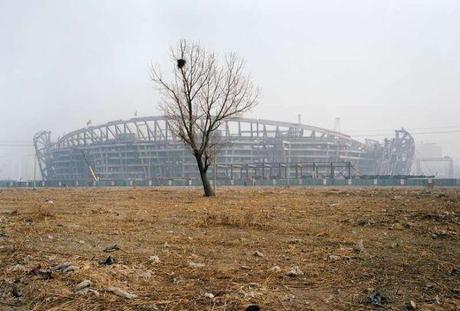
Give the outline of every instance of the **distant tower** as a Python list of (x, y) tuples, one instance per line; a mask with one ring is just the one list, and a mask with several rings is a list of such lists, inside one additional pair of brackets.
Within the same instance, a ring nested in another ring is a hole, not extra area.
[(341, 125), (340, 127), (341, 120), (340, 117), (336, 117), (334, 121), (334, 131), (339, 132), (340, 132), (341, 128), (340, 130)]
[(301, 114), (298, 114), (298, 124), (299, 124), (303, 123), (301, 121)]

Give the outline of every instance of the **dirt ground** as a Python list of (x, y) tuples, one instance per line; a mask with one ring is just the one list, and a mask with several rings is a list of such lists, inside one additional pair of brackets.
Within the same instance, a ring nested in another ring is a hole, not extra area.
[[(0, 310), (259, 310), (313, 310), (390, 309), (451, 310), (460, 309), (460, 189), (442, 190), (370, 188), (364, 189), (342, 188), (238, 188), (219, 190), (217, 198), (203, 198), (200, 190), (103, 188), (70, 189), (0, 189)], [(76, 286), (87, 279), (91, 282), (89, 287), (77, 290)]]

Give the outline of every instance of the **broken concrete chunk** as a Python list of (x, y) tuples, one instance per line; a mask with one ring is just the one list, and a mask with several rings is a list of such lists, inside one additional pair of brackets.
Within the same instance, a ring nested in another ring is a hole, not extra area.
[(149, 270), (144, 272), (140, 275), (145, 279), (150, 279), (152, 276), (152, 272)]
[(112, 293), (120, 297), (123, 297), (127, 299), (132, 299), (137, 297), (137, 295), (133, 294), (116, 287), (109, 287), (105, 290)]
[(200, 268), (205, 267), (205, 264), (203, 263), (197, 263), (190, 261), (189, 264), (190, 267), (195, 268)]
[(406, 303), (404, 306), (404, 310), (416, 310), (417, 308), (416, 304), (415, 302), (411, 300), (411, 301)]
[(149, 262), (153, 263), (156, 264), (154, 263), (159, 263), (160, 261), (159, 257), (155, 255), (154, 256), (150, 256), (149, 258)]
[(354, 247), (354, 250), (358, 252), (364, 252), (365, 250), (364, 243), (363, 245), (363, 240), (359, 240)]
[(215, 297), (214, 294), (210, 293), (206, 293), (203, 295), (207, 298), (212, 299)]
[(90, 287), (92, 284), (93, 283), (89, 280), (85, 280), (81, 282), (75, 286), (74, 291), (76, 292), (82, 290), (82, 289)]
[(330, 255), (326, 258), (330, 261), (337, 261), (341, 259), (343, 257), (336, 255)]
[(299, 276), (304, 274), (302, 270), (297, 266), (293, 266), (295, 267), (292, 267), (290, 271), (288, 271), (287, 275), (291, 277)]
[(254, 256), (263, 258), (264, 256), (265, 258), (265, 255), (259, 251), (255, 251), (254, 254)]

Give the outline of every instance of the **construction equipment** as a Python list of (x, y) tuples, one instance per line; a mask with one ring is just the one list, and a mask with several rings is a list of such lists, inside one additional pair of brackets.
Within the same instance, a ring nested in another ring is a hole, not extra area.
[(100, 178), (96, 175), (95, 171), (88, 160), (86, 155), (84, 151), (85, 150), (80, 150), (83, 156), (84, 160), (87, 165), (91, 176), (94, 182), (95, 181), (99, 181)]

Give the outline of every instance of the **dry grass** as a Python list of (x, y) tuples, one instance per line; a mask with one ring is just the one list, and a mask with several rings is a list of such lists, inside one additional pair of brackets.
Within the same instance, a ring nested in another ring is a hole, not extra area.
[[(199, 190), (119, 189), (95, 189), (0, 190), (0, 310), (244, 310), (249, 304), (257, 304), (264, 310), (343, 310), (372, 308), (366, 299), (372, 291), (380, 291), (388, 300), (384, 308), (400, 310), (406, 302), (415, 301), (419, 309), (436, 310), (458, 309), (460, 305), (460, 249), (459, 238), (460, 190), (350, 189), (258, 188), (221, 190), (217, 198), (202, 198)], [(78, 266), (80, 270), (71, 272), (53, 272), (49, 280), (46, 275), (30, 273), (35, 268), (47, 269), (65, 262)], [(73, 293), (74, 286), (87, 278), (100, 295)], [(103, 289), (114, 286), (137, 295), (134, 299), (121, 298)], [(105, 266), (97, 263), (111, 255), (116, 259), (116, 264)], [(305, 274), (292, 277), (286, 273), (297, 265)], [(116, 243), (123, 250), (107, 253), (103, 249)], [(149, 260), (149, 256), (159, 256), (159, 264)], [(22, 297), (14, 298), (13, 291), (22, 293)], [(214, 298), (205, 297), (205, 293), (213, 293)], [(273, 266), (279, 266), (281, 271), (272, 271)], [(258, 250), (264, 257), (253, 255)], [(205, 264), (199, 268), (193, 264)]]

